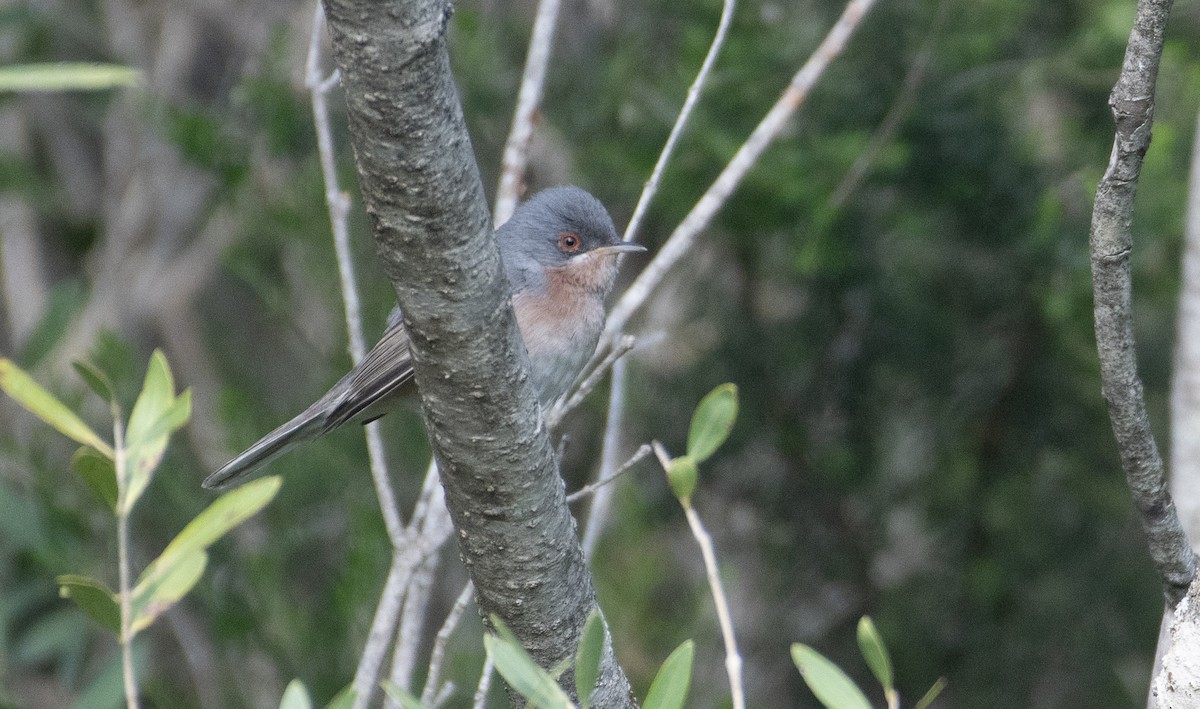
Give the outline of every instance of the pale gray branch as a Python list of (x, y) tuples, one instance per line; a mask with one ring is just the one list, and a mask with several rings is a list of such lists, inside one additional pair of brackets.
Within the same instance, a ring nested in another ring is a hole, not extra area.
[(560, 0), (540, 0), (534, 22), (511, 129), (503, 152), (500, 181), (494, 205), (493, 220), (498, 227), (510, 218), (521, 196), (523, 180), (528, 160), (528, 151), (535, 124), (536, 114), (542, 99), (560, 4)]
[(1195, 556), (1181, 525), (1166, 484), (1163, 465), (1146, 410), (1142, 383), (1138, 375), (1132, 324), (1132, 278), (1130, 262), (1133, 247), (1132, 220), (1134, 197), (1144, 156), (1150, 142), (1155, 84), (1171, 0), (1140, 0), (1121, 73), (1109, 99), (1116, 121), (1116, 133), (1109, 165), (1098, 186), (1092, 218), (1090, 241), (1096, 335), (1103, 390), (1126, 478), (1142, 520), (1151, 554), (1170, 604), (1182, 598), (1196, 573)]

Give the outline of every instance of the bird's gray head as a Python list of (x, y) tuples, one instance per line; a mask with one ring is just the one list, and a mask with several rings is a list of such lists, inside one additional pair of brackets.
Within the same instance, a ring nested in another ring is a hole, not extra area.
[(616, 273), (617, 257), (620, 253), (644, 251), (644, 247), (621, 240), (608, 213), (600, 201), (580, 187), (562, 186), (540, 191), (518, 207), (510, 220), (497, 230), (496, 235), (508, 276), (515, 291), (531, 287), (543, 287), (548, 272), (568, 275), (581, 286), (604, 294), (612, 287)]

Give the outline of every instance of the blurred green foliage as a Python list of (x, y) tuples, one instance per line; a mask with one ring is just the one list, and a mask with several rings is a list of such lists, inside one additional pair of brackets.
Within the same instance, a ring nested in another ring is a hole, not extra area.
[[(1142, 706), (1162, 602), (1119, 469), (1099, 388), (1092, 335), (1087, 240), (1091, 192), (1108, 159), (1112, 132), (1106, 96), (1117, 74), (1134, 7), (1128, 0), (897, 0), (877, 6), (776, 145), (749, 177), (641, 326), (665, 336), (637, 355), (628, 438), (683, 450), (692, 404), (720, 381), (739, 383), (739, 423), (719, 455), (706, 464), (696, 505), (715, 537), (745, 656), (751, 705), (792, 708), (810, 700), (788, 654), (794, 640), (815, 646), (869, 687), (854, 641), (856, 618), (870, 612), (889, 644), (899, 693), (911, 702), (940, 675), (948, 678), (945, 707)], [(189, 311), (199, 368), (167, 348), (185, 386), (205, 377), (209, 432), (167, 456), (134, 529), (143, 563), (210, 500), (198, 487), (210, 467), (306, 405), (348, 366), (324, 201), (301, 76), (309, 5), (254, 3), (202, 13), (179, 83), (149, 83), (139, 94), (66, 97), (47, 104), (0, 96), (0, 112), (65, 116), (59, 123), (31, 119), (26, 146), (0, 144), (0, 195), (31, 205), (51, 268), (50, 303), (34, 334), (19, 343), (0, 333), (0, 349), (36, 367), (73, 408), (85, 398), (52, 363), (88, 298), (124, 184), (80, 200), (56, 150), (67, 128), (81, 165), (102, 176), (128, 155), (105, 152), (114, 123), (130, 121), (157, 146), (146, 161), (169, 153), (208, 186), (201, 213), (229, 216), (229, 240)], [(347, 430), (275, 464), (287, 481), (275, 505), (210, 551), (209, 574), (162, 632), (148, 634), (144, 694), (159, 706), (242, 706), (276, 702), (290, 678), (300, 677), (325, 702), (351, 678), (391, 553), (366, 474), (361, 437)], [(571, 179), (596, 192), (624, 224), (712, 35), (719, 1), (568, 4), (549, 81), (531, 182)], [(0, 440), (0, 704), (61, 706), (107, 685), (113, 702), (113, 649), (55, 593), (52, 577), (75, 569), (102, 578), (114, 553), (89, 491), (61, 483), (71, 450), (3, 409)], [(720, 678), (721, 644), (697, 556), (661, 474), (627, 475), (594, 568), (618, 655), (643, 697), (662, 658), (686, 638), (696, 638), (696, 676)], [(642, 233), (653, 250), (694, 203), (840, 12), (839, 1), (742, 2), (726, 49)], [(1172, 19), (1136, 219), (1135, 290), (1139, 355), (1156, 426), (1163, 437), (1187, 170), (1200, 82), (1200, 13), (1181, 5)], [(452, 25), (451, 50), (485, 184), (494, 185), (530, 25), (526, 7), (460, 1)], [(129, 45), (133, 24), (102, 0), (64, 6), (29, 4), (0, 10), (4, 61), (150, 61)], [(87, 346), (128, 403), (139, 382), (139, 363), (159, 343), (159, 324), (130, 315)], [(428, 452), (415, 403), (383, 421), (401, 498), (413, 498)], [(351, 216), (369, 333), (379, 332), (394, 295), (377, 273), (361, 207)], [(603, 396), (568, 420), (567, 486), (579, 486), (595, 466)], [(925, 55), (908, 107), (858, 185), (840, 205), (831, 199), (898, 99)], [(483, 648), (474, 626), (451, 643), (447, 677), (473, 688)], [(160, 249), (193, 239), (200, 226), (162, 218), (146, 229)], [(355, 186), (343, 116), (334, 111), (343, 187)], [(722, 682), (696, 682), (688, 706), (720, 706)], [(127, 10), (153, 25), (168, 3), (148, 2)], [(463, 577), (455, 568), (437, 582), (452, 598)]]

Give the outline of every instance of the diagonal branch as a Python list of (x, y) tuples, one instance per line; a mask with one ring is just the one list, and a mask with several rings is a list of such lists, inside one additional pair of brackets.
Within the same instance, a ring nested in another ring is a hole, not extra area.
[[(383, 4), (370, 0), (324, 0), (335, 59), (343, 77), (350, 130), (365, 205), (375, 233), (377, 249), (405, 316), (422, 410), (463, 558), (477, 589), (481, 611), (499, 616), (542, 667), (552, 667), (573, 657), (585, 620), (596, 605), (595, 592), (579, 545), (550, 442), (528, 375), (528, 359), (516, 324), (479, 177), (450, 68), (444, 39), (450, 10), (446, 0), (413, 0)], [(602, 661), (596, 706), (631, 707), (629, 683), (609, 650)], [(571, 671), (562, 675), (563, 688), (574, 691)]]
[(511, 129), (503, 151), (501, 175), (494, 207), (493, 218), (496, 225), (501, 225), (510, 218), (521, 196), (523, 179), (528, 161), (529, 148), (536, 122), (536, 114), (542, 98), (557, 19), (561, 2), (557, 0), (540, 0), (534, 22)]
[(752, 132), (720, 174), (613, 308), (606, 325), (602, 346), (611, 346), (637, 310), (641, 308), (669, 271), (690, 249), (698, 236), (707, 226), (745, 176), (784, 128), (789, 120), (806, 98), (831, 61), (837, 57), (866, 14), (874, 4), (874, 0), (850, 0), (837, 21), (812, 55), (798, 71), (772, 107)]
[(1121, 72), (1109, 100), (1116, 122), (1116, 133), (1110, 163), (1097, 189), (1090, 234), (1096, 334), (1103, 390), (1122, 463), (1166, 596), (1172, 605), (1182, 598), (1196, 573), (1196, 561), (1167, 488), (1163, 463), (1152, 433), (1146, 409), (1142, 384), (1137, 372), (1131, 310), (1132, 209), (1143, 158), (1150, 142), (1155, 84), (1171, 0), (1140, 0)]

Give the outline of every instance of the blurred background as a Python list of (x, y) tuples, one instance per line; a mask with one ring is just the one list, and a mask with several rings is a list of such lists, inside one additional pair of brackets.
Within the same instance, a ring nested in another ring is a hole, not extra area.
[[(792, 122), (632, 328), (646, 337), (632, 359), (628, 445), (655, 438), (681, 452), (693, 405), (717, 383), (738, 384), (743, 408), (731, 442), (704, 467), (696, 504), (714, 535), (744, 654), (752, 707), (816, 707), (787, 655), (791, 642), (811, 643), (870, 686), (853, 638), (858, 617), (871, 614), (892, 649), (906, 705), (945, 675), (944, 707), (1144, 706), (1162, 600), (1111, 440), (1094, 352), (1087, 242), (1092, 193), (1110, 153), (1113, 126), (1107, 105), (1133, 17), (1133, 0), (887, 0), (880, 2)], [(313, 5), (275, 0), (41, 0), (0, 6), (0, 63), (78, 59), (129, 64), (145, 72), (141, 89), (86, 94), (0, 95), (0, 349), (101, 427), (107, 408), (83, 388), (68, 363), (85, 356), (109, 371), (129, 404), (153, 347), (162, 347), (197, 406), (133, 519), (138, 569), (212, 498), (198, 484), (216, 466), (310, 402), (350, 366), (303, 67)], [(391, 554), (369, 478), (361, 432), (348, 429), (277, 461), (287, 484), (270, 508), (212, 549), (208, 573), (185, 603), (141, 640), (143, 689), (150, 707), (271, 707), (296, 676), (323, 702), (351, 680)], [(117, 644), (56, 592), (55, 574), (78, 572), (115, 580), (112, 518), (68, 469), (73, 446), (4, 399), (0, 401), (0, 707), (118, 706)], [(528, 177), (531, 188), (573, 181), (595, 192), (623, 227), (707, 47), (721, 7), (718, 1), (567, 0)], [(624, 478), (594, 568), (617, 651), (640, 697), (667, 653), (688, 637), (699, 644), (691, 707), (727, 706), (723, 651), (697, 548), (659, 470), (648, 461)], [(1164, 447), (1187, 171), (1200, 91), (1200, 4), (1180, 1), (1171, 22), (1135, 223), (1136, 338), (1152, 416)], [(724, 165), (843, 8), (833, 0), (742, 0), (725, 50), (640, 237), (652, 250), (663, 241)], [(529, 1), (460, 0), (451, 25), (451, 51), (485, 185), (495, 186), (534, 7)], [(414, 499), (429, 455), (415, 400), (384, 420), (390, 465), (402, 499)], [(567, 489), (579, 488), (596, 470), (606, 396), (601, 390), (564, 424)], [(352, 225), (369, 337), (378, 334), (393, 300), (356, 199)], [(472, 612), (450, 648), (456, 707), (468, 706), (483, 655)], [(434, 609), (444, 614), (466, 578), (449, 548)], [(353, 165), (340, 109), (334, 109), (343, 184), (354, 190)]]

